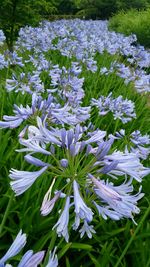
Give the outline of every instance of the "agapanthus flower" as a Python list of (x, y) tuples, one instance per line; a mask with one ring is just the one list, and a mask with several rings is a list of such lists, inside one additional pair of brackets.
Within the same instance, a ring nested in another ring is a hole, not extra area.
[(43, 200), (42, 205), (40, 211), (41, 209), (41, 214), (44, 216), (48, 215), (52, 210), (54, 206), (56, 201), (60, 198), (61, 194), (61, 191), (56, 192), (56, 193), (52, 199), (51, 198), (52, 189), (55, 182), (55, 178), (54, 178), (51, 185), (49, 189), (45, 195)]
[(83, 107), (77, 106), (73, 108), (72, 106), (69, 106), (69, 104), (65, 104), (64, 106), (60, 105), (57, 101), (51, 94), (45, 99), (33, 92), (32, 97), (32, 101), (31, 105), (26, 105), (26, 108), (22, 105), (18, 106), (14, 103), (14, 109), (13, 111), (15, 115), (11, 116), (5, 115), (3, 117), (3, 121), (0, 121), (0, 127), (3, 128), (16, 128), (21, 125), (23, 121), (27, 121), (28, 124), (30, 124), (30, 119), (36, 119), (37, 114), (39, 114), (43, 120), (46, 119), (47, 123), (50, 124), (55, 124), (62, 125), (66, 124), (71, 125), (75, 125), (79, 123), (84, 122), (90, 117), (90, 107)]
[[(26, 234), (22, 234), (22, 230), (21, 229), (10, 247), (6, 253), (0, 260), (0, 267), (6, 267), (8, 266), (13, 267), (12, 265), (8, 264), (5, 265), (6, 262), (13, 257), (19, 254), (19, 252), (23, 249), (26, 244)], [(37, 267), (42, 261), (45, 254), (45, 251), (41, 251), (34, 254), (32, 250), (28, 250), (23, 256), (21, 260), (17, 266), (20, 267)]]
[(143, 159), (147, 159), (150, 153), (150, 147), (147, 145), (150, 145), (150, 139), (149, 135), (145, 134), (147, 135), (142, 135), (140, 131), (136, 130), (138, 131), (134, 131), (130, 136), (130, 141), (132, 142), (131, 149), (132, 152), (138, 155), (138, 157)]
[(126, 174), (135, 179), (139, 182), (141, 182), (143, 177), (146, 175), (148, 175), (150, 173), (150, 169), (143, 166), (139, 159), (138, 155), (132, 152), (128, 152), (128, 150), (127, 149), (124, 153), (119, 151), (116, 151), (114, 152), (110, 155), (106, 155), (104, 159), (105, 167), (114, 161), (118, 162), (117, 163), (117, 164), (109, 173), (109, 175), (112, 174), (119, 176)]
[(23, 67), (24, 66), (23, 59), (22, 57), (18, 56), (17, 52), (15, 51), (11, 52), (9, 52), (8, 57), (8, 61), (10, 65), (14, 66), (15, 65), (19, 65), (17, 66)]
[(0, 266), (2, 266), (3, 267), (6, 261), (11, 258), (17, 255), (22, 249), (25, 246), (26, 242), (26, 234), (22, 234), (22, 230), (20, 230), (18, 234), (10, 247), (6, 253), (0, 260)]
[(93, 202), (96, 207), (98, 211), (99, 216), (103, 216), (101, 217), (106, 220), (109, 218), (111, 218), (113, 220), (119, 220), (121, 219), (121, 215), (116, 211), (115, 211), (108, 206), (105, 206), (105, 208), (102, 204), (102, 206), (98, 204), (94, 201)]
[(65, 207), (64, 208), (57, 223), (54, 225), (53, 229), (57, 228), (56, 229), (56, 231), (59, 237), (63, 236), (65, 239), (67, 243), (69, 240), (68, 226), (69, 220), (69, 211), (70, 203), (70, 199), (69, 195), (66, 199)]
[(93, 72), (94, 74), (97, 70), (97, 62), (91, 57), (92, 58), (85, 59), (87, 69)]
[(55, 247), (53, 252), (50, 251), (49, 255), (49, 259), (47, 264), (46, 267), (57, 267), (58, 265), (58, 258), (56, 254), (55, 255), (56, 251), (56, 247)]
[[(124, 79), (125, 84), (127, 84), (132, 81), (135, 81), (136, 77), (134, 69), (130, 67), (125, 65), (125, 64), (115, 61), (114, 60), (111, 64), (110, 68), (108, 69), (105, 67), (101, 68), (100, 73), (103, 74), (107, 75), (113, 73), (114, 73), (118, 76)], [(132, 60), (131, 57), (130, 60)]]
[(31, 154), (28, 154), (24, 156), (24, 159), (29, 163), (38, 167), (43, 167), (48, 166), (46, 167), (51, 166), (50, 164), (46, 163), (43, 161), (30, 155)]
[(112, 98), (112, 93), (110, 93), (107, 97), (101, 96), (98, 100), (93, 98), (90, 105), (98, 107), (99, 115), (105, 115), (109, 112), (112, 112), (114, 119), (119, 119), (124, 123), (126, 123), (136, 117), (135, 110), (134, 112), (135, 107), (133, 102), (131, 100), (125, 99), (124, 100), (122, 96), (120, 96), (116, 98)]
[(137, 91), (137, 92), (142, 93), (146, 92), (150, 92), (150, 73), (149, 75), (145, 74), (141, 75), (138, 79), (135, 80), (135, 87)]
[(31, 62), (32, 62), (36, 69), (40, 72), (42, 72), (44, 69), (44, 71), (48, 71), (49, 70), (52, 63), (45, 58), (44, 54), (38, 54), (40, 55), (32, 54), (34, 55), (29, 55), (29, 59), (25, 61), (26, 63)]
[[(138, 155), (132, 152), (129, 152), (126, 148), (125, 152), (116, 151), (110, 154), (110, 150), (115, 138), (111, 136), (108, 140), (104, 140), (106, 133), (105, 131), (97, 130), (93, 132), (89, 132), (87, 136), (85, 132), (82, 127), (78, 125), (74, 128), (67, 130), (65, 128), (59, 129), (50, 127), (50, 131), (43, 122), (38, 117), (37, 123), (38, 127), (33, 126), (29, 126), (28, 131), (28, 139), (20, 138), (20, 143), (26, 147), (21, 149), (17, 151), (35, 153), (39, 153), (47, 155), (53, 158), (52, 151), (51, 153), (50, 145), (53, 145), (53, 150), (57, 149), (62, 148), (66, 154), (66, 158), (62, 158), (56, 162), (58, 171), (56, 172), (57, 174), (62, 172), (62, 168), (66, 169), (66, 180), (70, 174), (70, 156), (76, 158), (76, 156), (83, 157), (83, 151), (85, 148), (86, 152), (84, 158), (89, 157), (87, 156), (93, 154), (93, 160), (91, 164), (90, 169), (103, 174), (107, 174), (111, 177), (117, 179), (118, 176), (128, 175), (133, 178), (140, 182), (141, 182), (142, 178), (150, 172), (149, 168), (145, 168), (140, 161)], [(41, 171), (35, 172), (29, 172), (29, 176), (34, 177), (30, 181), (24, 178), (24, 184), (23, 181), (23, 176), (26, 172), (14, 170), (10, 175), (11, 178), (15, 179), (15, 181), (10, 183), (14, 189), (18, 187), (20, 182), (22, 188), (20, 192), (23, 192), (30, 187), (37, 177), (36, 174), (39, 176), (41, 172), (45, 172), (47, 168), (56, 168), (48, 162), (42, 161), (36, 157), (30, 155), (26, 155), (25, 158), (28, 162), (36, 166), (43, 167)], [(21, 179), (18, 179), (18, 174)]]
[(45, 251), (41, 251), (34, 254), (33, 255), (33, 251), (31, 250), (30, 250), (26, 252), (22, 258), (18, 266), (19, 267), (33, 267), (31, 266), (37, 267), (42, 261), (44, 257), (45, 253)]
[(0, 121), (0, 127), (3, 128), (17, 128), (23, 121), (28, 119), (33, 113), (32, 109), (27, 105), (25, 109), (22, 105), (19, 107), (16, 105), (14, 105), (14, 113), (17, 115), (13, 116), (9, 116), (5, 115), (3, 117), (4, 121)]
[(67, 100), (67, 102), (71, 105), (79, 104), (84, 96), (84, 91), (82, 87), (83, 86), (84, 78), (79, 78), (77, 77), (77, 73), (74, 74), (74, 72), (72, 69), (72, 68), (68, 70), (64, 67), (61, 69), (60, 69), (57, 64), (51, 71), (50, 69), (50, 75), (52, 80), (51, 83), (53, 86), (57, 88), (58, 87), (57, 91), (60, 96), (63, 100)]
[(92, 210), (88, 207), (87, 206), (80, 195), (79, 190), (79, 186), (75, 179), (73, 182), (74, 199), (75, 211), (76, 216), (75, 219), (75, 223), (73, 225), (73, 229), (76, 230), (77, 230), (80, 224), (80, 221), (81, 219), (85, 221), (86, 220), (87, 222), (91, 222), (93, 218), (93, 214)]
[(150, 144), (150, 136), (148, 134), (144, 135), (143, 136), (139, 130), (134, 131), (133, 134), (132, 132), (130, 136), (131, 136), (130, 140), (136, 145), (141, 145)]
[(23, 94), (27, 93), (31, 95), (35, 92), (35, 93), (39, 94), (43, 92), (44, 92), (44, 84), (41, 79), (40, 76), (40, 72), (36, 71), (32, 73), (23, 73), (25, 72), (20, 73), (20, 76), (18, 77), (14, 74), (13, 73), (12, 79), (6, 79), (6, 88), (8, 92), (10, 92), (14, 90), (16, 92), (20, 92)]
[[(90, 138), (89, 136), (82, 138), (82, 136), (84, 132), (84, 128), (78, 125), (73, 129), (73, 128), (69, 130), (52, 128), (49, 131), (41, 120), (42, 119), (38, 118), (38, 128), (34, 126), (29, 126), (28, 129), (28, 139), (20, 138), (20, 143), (26, 147), (22, 148), (16, 151), (22, 152), (39, 153), (48, 155), (52, 155), (51, 149), (47, 149), (51, 143), (52, 147), (53, 145), (53, 149), (55, 152), (55, 147), (61, 147), (66, 149), (66, 154), (68, 149), (70, 155), (74, 156), (74, 157), (78, 154), (82, 153), (83, 149), (87, 146), (87, 152), (85, 153), (94, 153), (98, 152), (98, 148), (91, 148), (93, 147), (88, 145), (94, 143), (98, 144), (103, 142), (103, 139), (107, 133), (104, 131), (97, 130), (90, 134), (89, 132)], [(31, 156), (27, 155), (29, 156), (25, 156), (25, 158), (28, 162), (32, 162), (35, 166), (50, 166), (49, 162), (47, 164), (43, 162), (37, 160)], [(64, 159), (60, 159), (60, 165), (67, 168), (68, 162), (68, 158), (66, 158), (65, 161), (67, 165), (64, 165)], [(109, 147), (107, 148), (108, 152), (112, 143), (112, 142), (110, 142)]]
[(132, 81), (135, 81), (135, 77), (134, 70), (127, 66), (126, 67), (123, 63), (119, 64), (121, 63), (117, 63), (115, 67), (117, 72), (116, 73), (118, 76), (124, 79), (125, 79), (125, 84), (127, 84)]
[(26, 171), (20, 171), (13, 169), (10, 170), (10, 175), (9, 175), (12, 180), (14, 180), (15, 181), (11, 181), (10, 184), (13, 190), (17, 196), (23, 193), (30, 187), (40, 175), (46, 171), (47, 167), (48, 166), (46, 166), (41, 169), (42, 170), (32, 172)]
[[(90, 177), (92, 181), (94, 186), (94, 190), (96, 194), (102, 202), (100, 208), (97, 204), (96, 206), (98, 209), (99, 214), (103, 213), (104, 214), (106, 213), (109, 217), (117, 219), (122, 217), (131, 218), (134, 222), (133, 215), (133, 214), (137, 214), (141, 211), (140, 210), (137, 206), (137, 201), (142, 198), (144, 194), (142, 193), (141, 192), (141, 186), (138, 193), (134, 195), (129, 194), (133, 192), (132, 180), (131, 178), (128, 182), (118, 186), (114, 186), (114, 184), (107, 181), (97, 179), (89, 173), (89, 179)], [(101, 210), (101, 206), (107, 208), (108, 209), (107, 213), (103, 210)], [(111, 213), (111, 210), (118, 214)]]
[(92, 238), (92, 234), (96, 233), (96, 232), (93, 228), (95, 227), (93, 225), (89, 225), (87, 220), (84, 220), (84, 223), (82, 227), (79, 231), (80, 233), (80, 235), (81, 239), (84, 235), (86, 233), (89, 238)]
[[(60, 128), (47, 127), (46, 123), (37, 117), (37, 126), (28, 126), (28, 139), (20, 138), (20, 143), (26, 147), (20, 150), (33, 153), (25, 155), (25, 160), (34, 166), (41, 167), (41, 171), (29, 172), (18, 171), (13, 169), (10, 173), (10, 178), (15, 180), (10, 183), (13, 189), (17, 195), (24, 193), (34, 182), (40, 175), (47, 170), (51, 176), (51, 169), (54, 176), (49, 189), (45, 195), (43, 201), (41, 208), (41, 215), (46, 216), (56, 208), (57, 201), (62, 198), (66, 199), (64, 206), (61, 207), (61, 214), (57, 222), (53, 227), (59, 237), (63, 236), (67, 243), (69, 239), (69, 215), (74, 205), (74, 222), (72, 227), (75, 230), (79, 229), (81, 238), (85, 233), (90, 239), (95, 232), (94, 227), (91, 223), (94, 217), (93, 204), (96, 206), (99, 214), (105, 219), (108, 217), (112, 219), (117, 220), (124, 218), (130, 218), (134, 221), (134, 214), (138, 214), (140, 210), (137, 206), (138, 200), (142, 198), (141, 187), (138, 194), (133, 194), (133, 189), (132, 182), (134, 178), (140, 183), (142, 178), (150, 172), (149, 168), (145, 168), (140, 161), (138, 155), (125, 149), (125, 152), (117, 151), (111, 152), (111, 148), (116, 139), (113, 135), (106, 139), (106, 132), (98, 129), (93, 131), (86, 127), (85, 128), (78, 125), (67, 130), (64, 128)], [(100, 180), (96, 178), (99, 173), (101, 177), (117, 180), (119, 177), (126, 179), (130, 177), (129, 182), (125, 182), (119, 186), (107, 181), (103, 179)], [(86, 201), (83, 196), (83, 188), (88, 196), (94, 195), (99, 201), (91, 202), (91, 206), (87, 206)], [(38, 158), (37, 153), (46, 155), (48, 160), (42, 160)], [(54, 191), (54, 185), (58, 178), (60, 182), (59, 187)], [(91, 173), (90, 179), (86, 179), (89, 172)], [(57, 154), (57, 158), (55, 158), (55, 151)], [(124, 135), (124, 130), (122, 134)]]
[(41, 208), (41, 215), (46, 216), (51, 212), (56, 202), (60, 197), (61, 195), (61, 191), (58, 191), (58, 193), (57, 191), (52, 199), (48, 199), (50, 198), (46, 196), (48, 195), (45, 195)]

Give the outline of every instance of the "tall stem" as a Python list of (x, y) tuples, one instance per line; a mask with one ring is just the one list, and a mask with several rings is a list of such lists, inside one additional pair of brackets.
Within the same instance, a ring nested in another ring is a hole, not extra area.
[(2, 232), (4, 226), (9, 213), (11, 205), (13, 200), (14, 194), (12, 193), (9, 200), (6, 210), (1, 223), (0, 228), (0, 234), (1, 236)]

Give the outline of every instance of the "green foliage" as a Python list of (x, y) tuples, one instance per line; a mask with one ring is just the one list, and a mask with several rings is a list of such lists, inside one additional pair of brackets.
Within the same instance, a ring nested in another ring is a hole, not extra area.
[(55, 1), (41, 0), (1, 0), (0, 7), (0, 27), (3, 31), (6, 37), (6, 40), (9, 50), (13, 51), (13, 42), (15, 41), (19, 31), (20, 27), (27, 25), (31, 25), (36, 26), (37, 24), (41, 19), (41, 18), (47, 14), (53, 14), (57, 12), (57, 10), (53, 2)]
[(104, 1), (100, 0), (85, 0), (81, 1), (75, 1), (77, 6), (77, 7), (81, 9), (78, 13), (81, 14), (81, 13), (87, 18), (98, 18), (105, 19), (109, 17), (111, 15), (116, 12), (116, 0), (108, 0)]
[(123, 33), (126, 35), (129, 35), (133, 33), (136, 34), (138, 42), (146, 47), (150, 48), (150, 9), (148, 9), (144, 11), (131, 10), (125, 13), (126, 12), (120, 12), (116, 15), (110, 19), (109, 24), (109, 28), (118, 32)]
[(117, 9), (120, 10), (126, 10), (134, 8), (137, 9), (143, 9), (148, 6), (149, 2), (150, 1), (144, 0), (118, 0), (116, 1)]
[(150, 2), (149, 0), (104, 0), (106, 1), (100, 0), (74, 0), (74, 2), (77, 8), (81, 10), (78, 11), (78, 14), (82, 14), (83, 15), (87, 18), (94, 18), (107, 19), (114, 14), (120, 10), (127, 10), (132, 8), (141, 9), (146, 8)]
[(56, 3), (57, 9), (59, 14), (63, 14), (67, 15), (68, 14), (74, 14), (77, 10), (77, 6), (76, 6), (74, 1), (72, 0), (58, 0)]

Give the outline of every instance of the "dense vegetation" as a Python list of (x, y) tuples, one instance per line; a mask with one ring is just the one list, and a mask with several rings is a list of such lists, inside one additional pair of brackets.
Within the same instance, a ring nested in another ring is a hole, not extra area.
[(137, 38), (137, 42), (146, 47), (150, 48), (150, 9), (146, 9), (148, 10), (140, 11), (134, 10), (130, 10), (127, 12), (120, 12), (111, 18), (109, 22), (109, 28), (117, 32), (124, 33), (125, 35), (129, 35), (133, 33), (136, 34)]
[(150, 50), (145, 48), (150, 48), (150, 0), (5, 0), (1, 0), (0, 7), (0, 142), (0, 267), (77, 267), (129, 267), (150, 267), (149, 251), (150, 245), (150, 132)]
[(83, 15), (87, 18), (92, 18), (107, 19), (111, 16), (115, 14), (117, 12), (121, 10), (127, 11), (129, 9), (134, 8), (139, 10), (142, 9), (147, 8), (150, 3), (150, 1), (144, 0), (104, 0), (106, 1), (98, 0), (75, 0), (75, 2), (76, 6), (80, 9), (78, 12), (78, 14), (82, 14)]
[[(24, 261), (24, 267), (31, 266), (33, 259), (44, 267), (58, 266), (63, 267), (104, 267), (108, 266), (119, 267), (136, 267), (149, 267), (150, 227), (149, 217), (150, 211), (150, 160), (150, 121), (149, 94), (150, 90), (149, 79), (150, 56), (149, 52), (139, 46), (134, 46), (136, 39), (134, 35), (127, 37), (108, 30), (106, 21), (62, 20), (53, 22), (43, 21), (35, 28), (28, 26), (21, 29), (13, 52), (9, 52), (6, 47), (4, 34), (0, 32), (1, 53), (0, 58), (0, 95), (1, 99), (0, 114), (0, 138), (1, 142), (0, 153), (0, 258), (4, 255), (14, 240), (15, 244), (12, 250), (0, 260), (0, 266), (9, 262), (16, 267), (20, 261)], [(26, 235), (21, 233), (17, 236), (20, 229), (29, 236), (26, 243)], [(50, 251), (58, 256), (49, 256)], [(31, 249), (39, 254), (32, 255)], [(21, 257), (27, 251), (25, 259)]]
[(138, 10), (147, 8), (150, 4), (150, 0), (132, 0), (128, 1), (122, 0), (69, 0), (56, 0), (58, 1), (50, 0), (1, 0), (0, 9), (0, 29), (2, 29), (6, 37), (6, 41), (9, 48), (9, 50), (13, 50), (13, 43), (18, 35), (19, 30), (22, 26), (29, 25), (35, 26), (43, 19), (47, 19), (51, 20), (58, 19), (62, 14), (64, 18), (70, 15), (74, 16), (78, 16), (80, 18), (91, 19), (107, 19), (116, 13), (121, 10), (125, 11), (129, 9), (134, 8)]

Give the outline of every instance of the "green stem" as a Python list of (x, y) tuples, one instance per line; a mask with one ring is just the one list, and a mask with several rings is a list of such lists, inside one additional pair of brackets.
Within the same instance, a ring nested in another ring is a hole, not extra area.
[(113, 134), (115, 134), (118, 127), (119, 121), (119, 119), (116, 119), (116, 121), (115, 126)]
[(4, 226), (9, 213), (11, 205), (13, 200), (14, 194), (12, 193), (9, 200), (6, 210), (1, 223), (0, 228), (0, 236), (2, 232)]
[(125, 248), (122, 253), (115, 266), (113, 267), (117, 267), (120, 266), (121, 261), (127, 252), (130, 246), (136, 235), (140, 229), (143, 223), (148, 215), (150, 211), (150, 206), (149, 206), (141, 220), (135, 231), (131, 237)]

